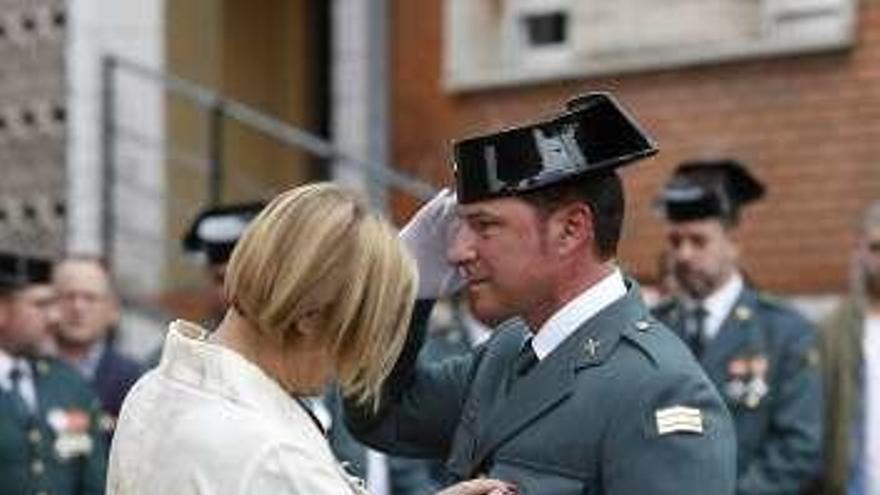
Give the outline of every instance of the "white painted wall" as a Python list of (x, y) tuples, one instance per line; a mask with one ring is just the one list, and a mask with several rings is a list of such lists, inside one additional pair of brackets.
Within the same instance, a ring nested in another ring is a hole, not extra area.
[[(70, 124), (67, 148), (69, 223), (68, 228), (68, 248), (75, 252), (101, 253), (102, 204), (101, 199), (102, 170), (101, 155), (101, 57), (106, 54), (112, 54), (160, 70), (164, 65), (164, 0), (69, 0), (69, 40), (66, 56)], [(164, 225), (164, 159), (161, 147), (151, 147), (121, 139), (116, 141), (118, 162), (122, 165), (117, 173), (125, 184), (118, 194), (124, 197), (115, 222), (123, 227), (116, 251), (113, 268), (122, 289), (130, 294), (149, 293), (160, 289), (162, 276)], [(123, 75), (117, 79), (116, 123), (160, 143), (164, 135), (164, 107), (160, 85)]]
[[(331, 13), (331, 65), (332, 102), (331, 129), (334, 145), (352, 157), (382, 165), (388, 164), (387, 81), (387, 55), (385, 41), (387, 34), (385, 20), (386, 0), (334, 0)], [(368, 195), (376, 206), (383, 207), (385, 202), (385, 190), (383, 186), (369, 179), (366, 171), (344, 164), (335, 164), (333, 174), (333, 179), (358, 189)]]

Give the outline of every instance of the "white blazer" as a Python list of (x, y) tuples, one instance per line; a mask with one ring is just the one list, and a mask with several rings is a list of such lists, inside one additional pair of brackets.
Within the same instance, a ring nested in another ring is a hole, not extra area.
[(335, 459), (325, 438), (304, 409), (258, 367), (231, 350), (205, 341), (206, 332), (197, 325), (179, 320), (170, 324), (160, 365), (139, 380), (124, 401), (111, 448), (106, 494), (115, 495), (223, 495), (268, 494), (338, 495), (365, 494), (359, 482), (347, 474)]

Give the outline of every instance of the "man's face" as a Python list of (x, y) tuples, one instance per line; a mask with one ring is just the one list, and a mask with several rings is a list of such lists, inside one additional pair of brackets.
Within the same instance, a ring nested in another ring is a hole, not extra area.
[(728, 231), (717, 218), (670, 223), (667, 233), (673, 272), (682, 289), (691, 297), (701, 299), (709, 295), (722, 285), (732, 274), (736, 268), (738, 255), (736, 246)]
[(555, 261), (548, 253), (545, 243), (545, 223), (534, 208), (522, 200), (514, 198), (503, 198), (484, 201), (459, 207), (460, 224), (456, 226), (448, 251), (448, 259), (459, 268), (467, 280), (466, 291), (474, 317), (484, 323), (493, 325), (513, 316), (522, 316), (527, 319), (546, 301), (552, 284), (549, 274)]
[(33, 285), (22, 289), (0, 299), (0, 330), (3, 334), (0, 340), (7, 351), (16, 355), (28, 355), (36, 353), (42, 344), (49, 335), (47, 327), (51, 312), (51, 307), (55, 301), (54, 292), (45, 285)]
[(56, 269), (54, 275), (54, 284), (58, 292), (60, 313), (60, 323), (58, 327), (58, 337), (61, 344), (78, 345), (89, 345), (105, 337), (111, 327), (118, 320), (118, 306), (115, 296), (111, 293), (109, 281), (102, 267), (93, 261), (63, 261)]
[(862, 272), (868, 293), (874, 300), (880, 298), (880, 226), (875, 226), (866, 229), (859, 243), (857, 254), (859, 266)]

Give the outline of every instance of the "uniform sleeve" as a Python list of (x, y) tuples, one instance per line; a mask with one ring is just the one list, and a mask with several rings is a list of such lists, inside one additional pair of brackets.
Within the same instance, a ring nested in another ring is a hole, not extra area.
[(735, 434), (730, 416), (713, 386), (702, 375), (681, 373), (674, 375), (656, 376), (646, 379), (639, 385), (635, 384), (622, 395), (604, 441), (602, 456), (602, 476), (607, 495), (620, 495), (637, 493), (645, 495), (728, 495), (734, 492), (736, 473), (736, 457)]
[(451, 358), (439, 363), (425, 363), (418, 360), (418, 354), (423, 342), (433, 302), (419, 301), (416, 306), (405, 347), (391, 375), (384, 386), (381, 405), (377, 412), (345, 400), (345, 417), (346, 425), (354, 436), (363, 443), (378, 450), (398, 455), (422, 457), (445, 457), (450, 447), (452, 438), (467, 394), (468, 386), (475, 364), (475, 356), (471, 354)]
[(78, 493), (86, 495), (104, 495), (105, 487), (108, 454), (107, 435), (101, 423), (102, 413), (98, 398), (92, 397), (90, 407), (90, 419), (89, 434), (93, 447), (89, 453), (82, 461), (82, 470), (80, 480), (81, 489)]
[(760, 450), (743, 472), (738, 482), (738, 493), (753, 495), (775, 493), (797, 493), (816, 476), (821, 464), (822, 446), (822, 383), (815, 346), (815, 331), (805, 320), (797, 339), (788, 345), (779, 365), (778, 375), (773, 383), (770, 423)]
[(310, 452), (307, 448), (285, 444), (273, 444), (264, 449), (247, 467), (242, 475), (240, 488), (236, 493), (308, 495), (348, 495), (366, 493), (357, 488), (353, 479), (349, 480), (339, 467)]

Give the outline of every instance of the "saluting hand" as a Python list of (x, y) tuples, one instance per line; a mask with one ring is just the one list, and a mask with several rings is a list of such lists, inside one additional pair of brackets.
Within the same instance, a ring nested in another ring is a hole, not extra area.
[(465, 284), (456, 267), (449, 262), (446, 255), (448, 245), (457, 221), (455, 211), (456, 203), (456, 195), (445, 187), (418, 211), (402, 229), (399, 236), (416, 260), (419, 273), (419, 284), (417, 296), (420, 299), (436, 299), (453, 294)]

